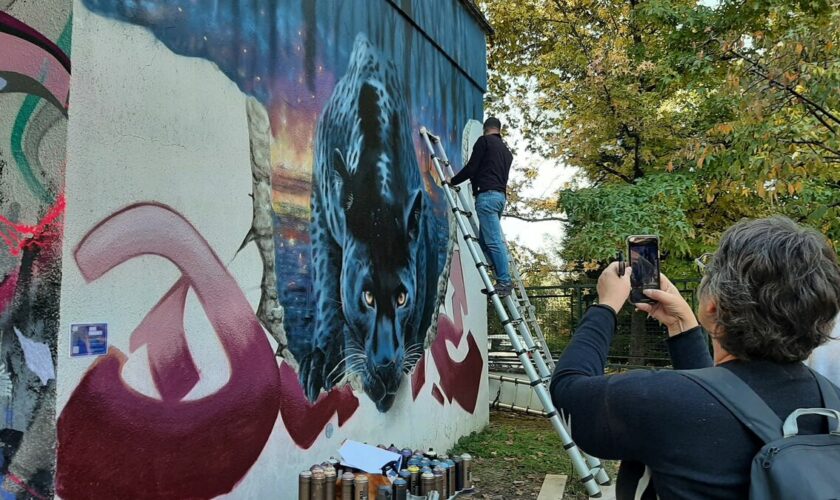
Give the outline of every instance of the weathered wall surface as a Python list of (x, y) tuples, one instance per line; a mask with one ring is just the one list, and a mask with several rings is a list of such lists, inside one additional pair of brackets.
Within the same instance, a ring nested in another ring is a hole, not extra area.
[(60, 297), (64, 195), (65, 149), (67, 126), (67, 107), (70, 78), (71, 1), (67, 0), (36, 2), (1, 0), (0, 5), (0, 243), (0, 404), (0, 442), (2, 449), (0, 460), (0, 496), (45, 497), (52, 495), (55, 464), (55, 359)]
[[(178, 1), (77, 0), (74, 5), (73, 70), (67, 143), (66, 211), (61, 268), (60, 324), (51, 331), (58, 361), (56, 494), (63, 498), (209, 498), (226, 494), (238, 498), (293, 498), (296, 472), (334, 454), (344, 438), (406, 446), (444, 448), (487, 422), (485, 343), (486, 306), (473, 265), (451, 243), (454, 229), (416, 132), (422, 123), (443, 135), (454, 161), (460, 158), (460, 130), (469, 118), (482, 118), (483, 64), (462, 63), (470, 45), (454, 39), (433, 41), (410, 16), (426, 10), (422, 2), (340, 1)], [(484, 38), (477, 24), (455, 1), (446, 18), (471, 43), (476, 59), (484, 60)]]

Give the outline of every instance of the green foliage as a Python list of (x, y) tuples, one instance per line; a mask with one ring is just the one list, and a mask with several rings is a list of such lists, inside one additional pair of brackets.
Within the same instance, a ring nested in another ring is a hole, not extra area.
[(515, 200), (518, 215), (565, 215), (568, 220), (561, 256), (566, 260), (607, 261), (622, 245), (625, 235), (650, 232), (662, 235), (663, 248), (671, 253), (671, 268), (687, 265), (691, 257), (714, 248), (722, 231), (741, 218), (781, 213), (820, 229), (840, 248), (840, 81), (840, 9), (824, 0), (725, 0), (712, 8), (687, 0), (490, 0), (485, 5), (497, 32), (490, 49), (490, 107), (507, 115), (537, 152), (579, 169), (579, 181), (547, 200)]

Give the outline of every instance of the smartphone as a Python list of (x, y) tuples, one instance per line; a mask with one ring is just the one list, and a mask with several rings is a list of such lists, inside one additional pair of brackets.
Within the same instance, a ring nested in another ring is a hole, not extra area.
[(627, 238), (627, 253), (629, 257), (629, 263), (632, 268), (631, 281), (631, 290), (629, 299), (630, 303), (651, 303), (656, 302), (643, 294), (644, 289), (660, 289), (660, 266), (659, 237), (654, 235), (634, 235)]

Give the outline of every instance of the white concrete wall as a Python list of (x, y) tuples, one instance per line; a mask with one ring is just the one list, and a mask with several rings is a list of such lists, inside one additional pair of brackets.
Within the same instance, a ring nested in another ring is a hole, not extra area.
[[(127, 206), (144, 202), (166, 205), (192, 224), (238, 284), (254, 311), (259, 305), (263, 264), (254, 243), (237, 252), (253, 221), (252, 172), (245, 96), (212, 62), (174, 54), (145, 29), (93, 14), (77, 0), (74, 12), (73, 64), (66, 176), (67, 212), (63, 247), (61, 321), (58, 337), (58, 369), (57, 414), (61, 416), (82, 381), (102, 357), (70, 357), (69, 333), (72, 323), (108, 323), (109, 343), (128, 358), (119, 375), (126, 386), (156, 402), (162, 398), (151, 375), (147, 346), (130, 352), (130, 335), (183, 273), (170, 260), (148, 254), (124, 261), (99, 278), (87, 282), (74, 255), (84, 237), (100, 223)], [(468, 314), (463, 318), (464, 330), (473, 333), (483, 361), (475, 412), (465, 411), (456, 401), (440, 403), (431, 394), (439, 379), (438, 369), (427, 349), (425, 384), (413, 401), (410, 380), (406, 377), (391, 411), (381, 414), (363, 393), (356, 393), (360, 406), (342, 426), (335, 414), (311, 447), (304, 449), (293, 441), (279, 413), (259, 455), (226, 496), (233, 498), (295, 498), (296, 473), (335, 454), (344, 438), (402, 446), (447, 449), (463, 435), (482, 428), (488, 422), (486, 364), (486, 302), (475, 269), (465, 254), (463, 266)], [(222, 394), (231, 376), (230, 361), (194, 291), (189, 291), (184, 322), (188, 347), (201, 378), (181, 402), (209, 399)], [(122, 453), (146, 456), (161, 478), (167, 474), (167, 463), (204, 454), (200, 445), (181, 451), (186, 457), (163, 456), (153, 449), (120, 449), (126, 441), (109, 433), (107, 419), (97, 441)], [(61, 436), (74, 430), (61, 428), (63, 415), (59, 420), (58, 493), (74, 491), (75, 444)], [(122, 470), (120, 462), (104, 464), (103, 478), (137, 476), (137, 482), (148, 479), (140, 470)], [(467, 355), (466, 336), (459, 345), (446, 344), (450, 358), (457, 362)], [(454, 318), (452, 299), (456, 289), (450, 284), (442, 313)], [(144, 429), (145, 416), (137, 414), (136, 430), (154, 435), (155, 428)], [(233, 450), (238, 443), (230, 436), (214, 436)], [(178, 401), (163, 410), (178, 418)], [(182, 481), (201, 481), (201, 469)], [(265, 338), (273, 351), (277, 344), (266, 331)], [(98, 394), (106, 402), (111, 394), (106, 391)], [(178, 233), (166, 233), (166, 238), (179, 239)], [(138, 485), (152, 493), (153, 484)]]

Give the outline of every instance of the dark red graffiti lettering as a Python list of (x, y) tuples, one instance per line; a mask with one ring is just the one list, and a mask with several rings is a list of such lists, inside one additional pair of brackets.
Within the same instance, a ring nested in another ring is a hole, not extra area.
[[(281, 386), (277, 363), (263, 330), (241, 290), (204, 239), (190, 223), (167, 206), (138, 203), (112, 215), (91, 230), (80, 243), (73, 255), (85, 279), (93, 282), (123, 262), (142, 255), (158, 255), (174, 263), (183, 275), (136, 329), (131, 338), (131, 350), (147, 343), (154, 381), (163, 399), (150, 398), (129, 387), (119, 375), (127, 357), (115, 347), (93, 364), (74, 391), (58, 419), (58, 450), (57, 493), (64, 498), (210, 498), (230, 491), (258, 458), (273, 428), (280, 405)], [(180, 399), (199, 379), (185, 342), (183, 326), (184, 300), (187, 288), (193, 288), (231, 363), (229, 382), (213, 394), (191, 402)]]
[(426, 361), (425, 352), (420, 358), (416, 365), (411, 375), (412, 399), (416, 400), (421, 390), (425, 383)]
[(310, 403), (305, 396), (297, 375), (289, 365), (283, 363), (280, 367), (281, 387), (281, 402), (280, 413), (284, 423), (291, 437), (298, 446), (307, 449), (314, 443), (333, 415), (337, 413), (339, 426), (343, 425), (355, 412), (359, 406), (359, 402), (348, 385), (338, 389), (334, 389), (325, 394), (321, 394), (315, 403)]
[[(438, 321), (438, 330), (437, 337), (430, 348), (440, 376), (440, 386), (450, 403), (454, 400), (463, 408), (470, 413), (474, 413), (477, 401), (483, 367), (483, 359), (478, 345), (472, 333), (468, 331), (465, 336), (463, 330), (458, 329), (448, 316), (441, 314)], [(459, 362), (452, 359), (449, 354), (446, 342), (450, 342), (457, 347), (465, 337), (468, 348), (465, 358)]]

